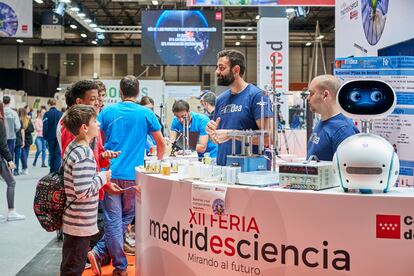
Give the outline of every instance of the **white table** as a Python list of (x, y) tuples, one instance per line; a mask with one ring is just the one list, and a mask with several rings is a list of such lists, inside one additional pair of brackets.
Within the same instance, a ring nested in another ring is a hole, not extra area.
[(340, 188), (316, 192), (271, 188), (261, 189), (231, 186), (227, 189), (226, 200), (226, 215), (220, 217), (216, 215), (194, 213), (191, 209), (192, 181), (179, 181), (176, 176), (145, 175), (137, 172), (137, 182), (142, 188), (141, 200), (137, 198), (136, 219), (137, 224), (136, 257), (136, 275), (147, 276), (179, 276), (196, 275), (205, 276), (228, 275), (341, 276), (345, 275), (368, 276), (414, 276), (414, 242), (412, 238), (414, 230), (414, 190), (401, 188), (385, 194), (364, 195), (343, 193)]

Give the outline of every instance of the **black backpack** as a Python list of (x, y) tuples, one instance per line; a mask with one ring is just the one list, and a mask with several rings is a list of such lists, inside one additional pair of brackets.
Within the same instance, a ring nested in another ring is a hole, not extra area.
[(66, 197), (64, 185), (64, 166), (71, 152), (79, 146), (75, 146), (68, 154), (61, 166), (58, 172), (50, 173), (39, 180), (36, 189), (33, 205), (34, 212), (41, 225), (46, 231), (51, 232), (61, 229), (63, 222), (62, 217), (64, 212), (73, 202), (73, 201), (65, 208), (67, 198)]

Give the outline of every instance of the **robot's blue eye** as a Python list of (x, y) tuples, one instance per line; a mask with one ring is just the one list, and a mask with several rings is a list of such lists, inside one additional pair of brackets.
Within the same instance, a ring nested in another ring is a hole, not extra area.
[(361, 99), (361, 95), (360, 92), (356, 91), (352, 91), (349, 96), (350, 100), (356, 103), (357, 102)]
[(378, 102), (383, 98), (383, 94), (379, 91), (373, 91), (372, 93), (371, 91), (370, 97), (373, 102)]

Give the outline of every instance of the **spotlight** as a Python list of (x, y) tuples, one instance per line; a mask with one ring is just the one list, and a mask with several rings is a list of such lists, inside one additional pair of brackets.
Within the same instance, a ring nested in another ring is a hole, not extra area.
[(236, 44), (234, 45), (239, 46), (240, 44), (240, 42), (238, 41), (234, 43)]
[(16, 39), (16, 42), (21, 43), (25, 42), (21, 39)]
[(83, 33), (80, 35), (82, 38), (86, 38), (87, 36), (87, 35)]

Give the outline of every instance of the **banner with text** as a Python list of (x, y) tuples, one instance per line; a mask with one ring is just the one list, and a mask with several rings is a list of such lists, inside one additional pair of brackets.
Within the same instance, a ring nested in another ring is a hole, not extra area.
[(382, 80), (390, 84), (394, 89), (397, 95), (397, 105), (393, 113), (385, 119), (375, 120), (373, 124), (373, 133), (378, 134), (391, 143), (399, 156), (400, 164), (400, 174), (396, 185), (414, 187), (414, 57), (368, 57), (364, 58), (357, 58), (337, 59), (335, 62), (335, 75), (343, 82), (355, 79), (377, 79)]
[(287, 126), (289, 123), (288, 96), (282, 94), (289, 92), (289, 22), (287, 18), (276, 18), (264, 17), (259, 19), (257, 31), (258, 35), (257, 44), (257, 59), (258, 63), (257, 68), (257, 72), (258, 86), (264, 90), (269, 90), (270, 87), (274, 88), (277, 93), (282, 93), (280, 109)]
[[(154, 100), (155, 104), (154, 110), (156, 114), (160, 114), (160, 106), (163, 105), (164, 107), (164, 91), (165, 85), (164, 81), (160, 80), (139, 80), (140, 92), (138, 98), (139, 99), (144, 96), (149, 96)], [(107, 105), (111, 103), (116, 103), (121, 101), (120, 90), (120, 80), (101, 80), (105, 85), (107, 90), (106, 92), (106, 96), (104, 104)]]
[(378, 50), (412, 38), (414, 37), (414, 28), (404, 27), (410, 25), (413, 21), (412, 17), (414, 13), (414, 4), (412, 0), (384, 0), (380, 1), (366, 0), (336, 0), (335, 13), (335, 58), (343, 58), (353, 56), (357, 57), (368, 56), (378, 56)]
[(41, 21), (42, 25), (41, 30), (41, 38), (45, 40), (47, 39), (54, 40), (64, 40), (64, 17), (51, 11), (43, 11), (42, 14)]
[(29, 38), (33, 37), (33, 0), (0, 0), (0, 38), (5, 37), (14, 37)]
[(414, 253), (413, 239), (414, 221), (414, 191), (410, 189), (403, 189), (384, 195), (360, 195), (346, 194), (341, 191), (312, 192), (275, 189), (271, 190), (248, 189), (232, 186), (228, 187), (226, 198), (226, 214), (220, 215), (197, 212), (191, 208), (192, 183), (187, 181), (177, 181), (150, 175), (137, 174), (137, 181), (141, 186), (141, 200), (137, 199), (136, 214), (137, 222), (136, 233), (136, 275), (141, 276), (177, 275), (184, 276), (234, 276), (251, 275), (272, 276), (276, 275), (291, 276), (388, 276), (392, 275), (411, 276), (413, 269), (412, 257)]

